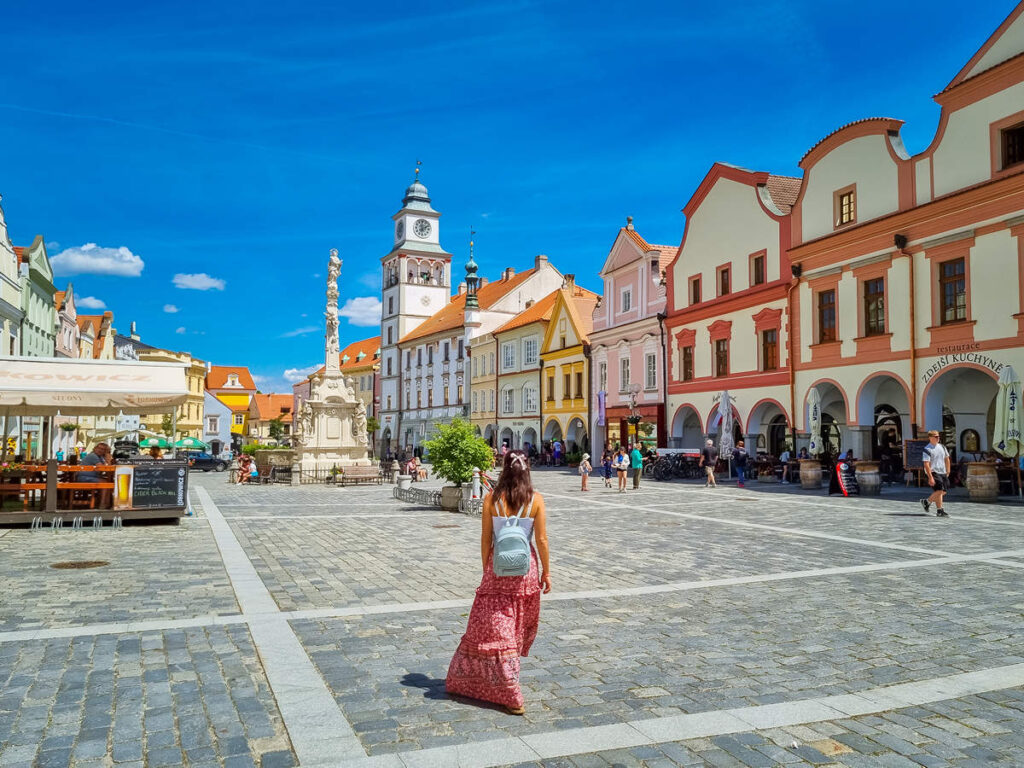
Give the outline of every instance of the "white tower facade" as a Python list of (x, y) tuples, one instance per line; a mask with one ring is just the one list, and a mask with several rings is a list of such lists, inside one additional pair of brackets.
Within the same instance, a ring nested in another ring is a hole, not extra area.
[(404, 446), (399, 445), (401, 410), (401, 379), (409, 373), (405, 369), (406, 361), (400, 359), (398, 345), (401, 338), (448, 304), (451, 298), (451, 254), (441, 248), (439, 234), (440, 213), (432, 208), (427, 188), (419, 181), (418, 177), (406, 190), (402, 208), (393, 215), (393, 248), (382, 260), (381, 385), (381, 455), (385, 455), (388, 449), (397, 450)]

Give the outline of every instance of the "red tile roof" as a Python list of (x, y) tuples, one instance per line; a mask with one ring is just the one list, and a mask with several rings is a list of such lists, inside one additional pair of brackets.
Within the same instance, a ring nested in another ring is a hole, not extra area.
[(503, 325), (494, 330), (492, 334), (497, 334), (516, 329), (537, 321), (549, 321), (560, 289), (559, 289), (538, 300), (528, 308), (520, 313)]
[[(381, 337), (377, 336), (371, 338), (353, 342), (339, 352), (339, 360), (340, 370), (344, 372), (366, 368), (379, 362), (379, 357), (375, 360), (375, 355), (379, 356)], [(313, 375), (323, 374), (327, 366), (321, 366)], [(342, 362), (346, 356), (350, 359), (346, 362)], [(359, 356), (362, 352), (364, 356), (360, 361)]]
[(573, 317), (574, 323), (581, 336), (580, 342), (585, 344), (593, 330), (593, 313), (599, 298), (597, 294), (579, 286), (575, 286), (571, 292), (565, 288), (561, 290), (566, 300), (566, 304)]
[(778, 175), (769, 175), (766, 187), (769, 195), (777, 207), (784, 213), (788, 214), (797, 200), (802, 182), (800, 178)]
[(94, 338), (93, 351), (93, 359), (100, 359), (106, 340), (106, 335), (105, 331), (110, 329), (113, 317), (112, 312), (108, 310), (101, 315), (77, 315), (77, 323), (80, 329), (84, 331), (87, 327), (92, 330)]
[(635, 230), (628, 227), (621, 227), (621, 232), (625, 233), (644, 253), (654, 250), (659, 251), (659, 265), (661, 269), (667, 268), (669, 264), (675, 256), (678, 250), (678, 246), (666, 245), (650, 244)]
[[(440, 332), (453, 330), (463, 327), (466, 293), (453, 296), (447, 305), (400, 339), (399, 344), (429, 336)], [(520, 285), (537, 272), (535, 267), (507, 278), (488, 283), (477, 290), (477, 299), (481, 309), (487, 309)]]
[(291, 412), (294, 405), (294, 399), (292, 394), (283, 394), (271, 393), (253, 395), (258, 419), (263, 420), (271, 420), (282, 416), (282, 422), (291, 422), (292, 418)]
[[(210, 390), (228, 389), (242, 392), (247, 390), (255, 391), (257, 388), (247, 367), (212, 366), (207, 373), (205, 387)], [(237, 374), (240, 386), (238, 388), (225, 386), (231, 373)]]
[(66, 295), (66, 291), (57, 291), (54, 295), (55, 305), (55, 309), (58, 313), (62, 310), (64, 302)]
[(13, 249), (17, 258), (17, 263), (20, 264), (25, 263), (27, 260), (28, 248), (23, 246), (13, 246)]

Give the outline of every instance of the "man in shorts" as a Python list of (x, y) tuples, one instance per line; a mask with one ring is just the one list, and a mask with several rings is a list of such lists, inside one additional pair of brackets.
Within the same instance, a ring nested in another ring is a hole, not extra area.
[(926, 513), (930, 511), (930, 505), (933, 501), (936, 505), (936, 515), (940, 517), (949, 517), (943, 507), (943, 498), (949, 488), (950, 457), (948, 451), (940, 442), (940, 433), (935, 430), (928, 431), (929, 443), (923, 450), (923, 462), (929, 485), (933, 489), (933, 493), (926, 499), (919, 500)]
[(714, 445), (713, 439), (707, 439), (705, 448), (702, 451), (699, 466), (704, 467), (706, 474), (706, 482), (705, 487), (717, 487), (714, 472), (718, 457), (718, 452)]

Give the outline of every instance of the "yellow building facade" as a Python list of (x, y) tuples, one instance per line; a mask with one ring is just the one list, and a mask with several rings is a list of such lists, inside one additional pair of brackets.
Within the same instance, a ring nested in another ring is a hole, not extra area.
[(597, 295), (574, 284), (574, 276), (566, 274), (566, 282), (556, 299), (541, 348), (543, 395), (541, 406), (542, 439), (545, 445), (556, 440), (564, 442), (567, 454), (589, 449), (588, 423), (589, 385), (588, 360), (584, 351), (592, 328), (592, 315), (597, 302)]
[(493, 447), (497, 447), (496, 436), (496, 342), (492, 333), (485, 333), (471, 340), (470, 351), (470, 420), (477, 434), (482, 437)]

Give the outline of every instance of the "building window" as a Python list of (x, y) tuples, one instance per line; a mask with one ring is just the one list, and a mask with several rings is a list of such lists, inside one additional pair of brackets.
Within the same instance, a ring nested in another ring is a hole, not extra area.
[(457, 404), (463, 404), (463, 384), (459, 383), (461, 384), (457, 384)]
[(818, 293), (818, 303), (819, 343), (832, 342), (836, 340), (836, 291), (832, 289)]
[(754, 286), (762, 284), (766, 282), (765, 263), (765, 254), (759, 254), (751, 258), (751, 285)]
[(459, 339), (457, 345), (458, 343), (457, 350), (458, 350), (457, 359), (460, 360), (464, 359), (465, 348), (464, 347), (464, 339)]
[(718, 295), (723, 296), (728, 295), (731, 291), (731, 282), (730, 267), (723, 267), (718, 270)]
[(555, 399), (555, 378), (553, 373), (548, 373), (547, 378), (547, 400), (552, 403)]
[(427, 406), (432, 408), (433, 404), (433, 390), (432, 385), (427, 391)]
[(693, 346), (687, 346), (682, 349), (682, 381), (691, 381), (694, 377), (694, 350)]
[(865, 336), (885, 334), (885, 329), (884, 278), (878, 278), (864, 281), (864, 302)]
[(214, 433), (219, 432), (219, 416), (207, 416), (207, 432)]
[(778, 369), (778, 347), (777, 330), (772, 329), (761, 332), (762, 369), (764, 371), (770, 371)]
[(387, 329), (387, 344), (390, 345), (393, 343), (393, 330), (390, 326)]
[(729, 372), (729, 343), (727, 339), (720, 339), (715, 341), (715, 366), (716, 368), (715, 375), (719, 377), (727, 376)]
[(514, 410), (514, 390), (510, 388), (503, 390), (503, 397), (502, 410), (503, 414), (512, 414)]
[(478, 409), (478, 393), (474, 391), (472, 394), (472, 412), (476, 413)]
[(655, 389), (657, 385), (657, 356), (653, 353), (648, 353), (645, 358), (645, 389)]
[(472, 376), (475, 379), (478, 375), (478, 358), (472, 358), (471, 362)]
[(390, 357), (387, 359), (386, 366), (387, 374), (388, 376), (392, 376), (392, 360)]
[(448, 406), (449, 402), (449, 387), (446, 383), (443, 388), (443, 404)]
[(428, 365), (433, 365), (433, 344), (427, 346), (427, 361)]
[(529, 412), (536, 412), (538, 409), (538, 393), (536, 387), (531, 384), (527, 384), (523, 390), (523, 409), (524, 413)]
[(389, 297), (388, 300), (388, 315), (393, 314), (394, 309), (393, 308), (393, 297)]
[(571, 373), (563, 373), (563, 400), (570, 399), (571, 395)]
[(448, 363), (449, 359), (450, 347), (450, 343), (446, 341), (443, 347), (443, 361)]
[(417, 390), (416, 405), (417, 410), (422, 407), (422, 390)]
[(619, 391), (622, 393), (629, 391), (630, 381), (630, 362), (629, 358), (624, 358), (620, 360), (620, 374)]
[(962, 257), (940, 264), (940, 280), (941, 322), (943, 324), (966, 320), (966, 294), (965, 261)]
[(391, 411), (392, 405), (392, 396), (388, 395), (386, 399), (387, 409)]
[(564, 349), (566, 346), (566, 337), (567, 336), (564, 335), (560, 336), (560, 348)]
[(503, 370), (506, 371), (510, 370), (515, 367), (515, 344), (511, 342), (507, 342), (502, 345), (502, 362)]
[(842, 189), (836, 192), (834, 200), (835, 226), (837, 228), (856, 222), (856, 191), (855, 186)]
[(488, 394), (489, 406), (489, 410), (493, 412), (495, 409), (495, 390), (491, 389)]
[(411, 351), (407, 351), (405, 356), (406, 360), (406, 368), (407, 370), (411, 368)]
[(1010, 128), (1001, 131), (1002, 155), (1002, 168), (1006, 168), (1024, 162), (1024, 122)]
[(422, 366), (423, 362), (422, 357), (423, 359), (423, 352), (422, 348), (418, 348), (417, 351), (417, 364), (418, 366)]
[(239, 413), (234, 415), (234, 425), (244, 425), (244, 414)]
[(576, 372), (574, 376), (575, 382), (574, 395), (574, 399), (583, 399), (583, 372)]
[(599, 391), (607, 391), (607, 371), (608, 369), (606, 361), (599, 364)]
[(535, 365), (538, 361), (538, 342), (537, 338), (532, 337), (524, 340), (523, 365)]
[(631, 289), (621, 291), (621, 312), (625, 313), (626, 312), (630, 311), (632, 305), (631, 300)]
[(691, 279), (690, 282), (690, 301), (691, 305), (700, 303), (701, 299), (701, 279), (699, 276)]

